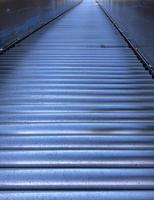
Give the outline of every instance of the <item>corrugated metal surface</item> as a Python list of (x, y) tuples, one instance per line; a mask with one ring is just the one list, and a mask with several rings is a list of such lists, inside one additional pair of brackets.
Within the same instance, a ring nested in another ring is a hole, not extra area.
[(121, 36), (102, 12), (96, 3), (92, 1), (86, 1), (61, 18), (50, 24), (1, 56), (0, 61), (0, 95), (0, 178), (0, 200), (47, 200), (51, 199), (78, 200), (103, 200), (153, 200), (154, 192), (154, 106), (153, 80)]

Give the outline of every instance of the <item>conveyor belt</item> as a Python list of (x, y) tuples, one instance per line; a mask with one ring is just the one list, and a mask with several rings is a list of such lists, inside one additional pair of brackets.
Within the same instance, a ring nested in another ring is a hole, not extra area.
[(108, 200), (154, 200), (154, 194), (154, 82), (134, 53), (119, 33), (94, 1), (86, 0), (80, 5), (34, 34), (0, 56), (0, 178), (0, 200)]

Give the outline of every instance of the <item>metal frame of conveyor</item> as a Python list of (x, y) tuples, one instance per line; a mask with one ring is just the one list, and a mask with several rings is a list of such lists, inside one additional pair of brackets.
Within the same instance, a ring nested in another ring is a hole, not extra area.
[(107, 10), (103, 5), (100, 0), (96, 0), (96, 2), (108, 18), (119, 32), (125, 40), (129, 46), (133, 51), (143, 65), (146, 71), (147, 69), (152, 76), (153, 79), (154, 77), (154, 67), (150, 63), (146, 57), (141, 51), (140, 49), (135, 46), (135, 45), (132, 41), (132, 40), (128, 38), (128, 35), (126, 35), (125, 31), (122, 30), (122, 29), (116, 21)]
[(60, 16), (74, 7), (79, 4), (82, 0), (41, 0), (37, 1), (33, 0), (29, 1), (30, 0), (24, 0), (20, 1), (16, 0), (10, 0), (6, 1), (0, 1), (0, 35), (0, 54), (4, 52), (6, 50), (36, 31), (53, 20)]

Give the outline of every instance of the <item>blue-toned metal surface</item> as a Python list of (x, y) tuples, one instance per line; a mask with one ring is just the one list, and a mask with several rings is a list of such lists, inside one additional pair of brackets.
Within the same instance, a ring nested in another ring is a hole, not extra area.
[(79, 0), (26, 0), (0, 0), (0, 50), (1, 50), (11, 44), (21, 39), (30, 33), (44, 24), (55, 18), (71, 8), (81, 1)]
[(0, 185), (0, 200), (110, 200), (153, 200), (154, 192), (154, 96), (154, 81), (151, 76), (117, 30), (95, 2), (87, 0), (60, 18), (49, 24), (0, 56)]
[(148, 62), (152, 65), (154, 70), (154, 16), (154, 1), (152, 0), (97, 0), (101, 5), (114, 20), (117, 24), (119, 27), (130, 40), (137, 49), (144, 55)]
[(63, 199), (64, 200), (108, 200), (133, 200), (153, 200), (154, 192), (154, 191), (142, 191), (134, 190), (130, 192), (130, 191), (84, 191), (76, 191), (70, 190), (72, 191), (36, 191), (38, 192), (32, 191), (27, 191), (29, 192), (23, 191), (16, 191), (18, 192), (10, 191), (0, 192), (0, 199), (3, 200), (9, 200), (7, 199), (14, 200), (49, 200), (54, 199), (59, 200)]

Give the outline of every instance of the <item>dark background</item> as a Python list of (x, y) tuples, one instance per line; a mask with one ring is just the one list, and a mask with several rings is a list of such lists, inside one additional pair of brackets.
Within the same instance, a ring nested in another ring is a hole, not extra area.
[(0, 49), (7, 45), (8, 45), (13, 42), (17, 39), (19, 39), (23, 37), (34, 30), (35, 29), (39, 27), (43, 24), (54, 18), (73, 6), (78, 3), (79, 3), (80, 0), (0, 0)]

